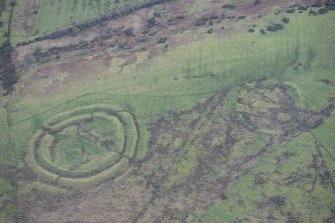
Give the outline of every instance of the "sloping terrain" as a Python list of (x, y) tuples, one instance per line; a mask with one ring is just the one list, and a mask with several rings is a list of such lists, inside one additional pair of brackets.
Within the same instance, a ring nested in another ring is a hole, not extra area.
[(7, 0), (0, 4), (1, 31), (0, 66), (1, 83), (0, 112), (0, 222), (295, 222), (333, 222), (335, 218), (335, 66), (334, 32), (335, 0), (307, 1), (263, 0), (237, 1), (205, 0), (89, 1)]

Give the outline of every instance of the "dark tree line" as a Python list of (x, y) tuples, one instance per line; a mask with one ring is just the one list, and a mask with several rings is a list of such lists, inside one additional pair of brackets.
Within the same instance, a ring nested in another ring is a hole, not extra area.
[(0, 80), (5, 91), (5, 94), (9, 94), (13, 91), (14, 87), (14, 86), (17, 82), (19, 78), (16, 72), (14, 62), (13, 64), (12, 57), (13, 49), (11, 46), (10, 41), (11, 29), (10, 29), (13, 12), (14, 6), (15, 8), (16, 2), (14, 1), (12, 2), (11, 3), (11, 8), (10, 15), (8, 23), (8, 30), (6, 34), (6, 40), (4, 44), (0, 47)]
[(15, 66), (12, 61), (12, 55), (13, 49), (10, 45), (6, 44), (4, 44), (0, 49), (0, 79), (2, 83), (2, 85), (7, 94), (11, 93), (13, 91), (14, 87), (14, 86), (18, 80), (19, 79), (16, 73)]

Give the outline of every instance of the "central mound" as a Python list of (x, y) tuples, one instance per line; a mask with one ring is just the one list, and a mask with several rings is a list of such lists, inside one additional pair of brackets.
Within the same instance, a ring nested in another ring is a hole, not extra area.
[(106, 179), (115, 177), (121, 174), (129, 168), (129, 161), (135, 158), (138, 141), (138, 131), (135, 119), (131, 114), (118, 107), (98, 106), (89, 106), (62, 113), (52, 118), (49, 122), (44, 124), (35, 134), (29, 144), (27, 156), (27, 163), (35, 173), (39, 176), (41, 180), (64, 187), (79, 187), (96, 184)]

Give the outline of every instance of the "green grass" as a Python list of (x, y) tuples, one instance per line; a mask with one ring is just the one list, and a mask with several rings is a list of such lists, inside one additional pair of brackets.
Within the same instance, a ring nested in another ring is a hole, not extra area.
[[(29, 40), (58, 30), (64, 28), (72, 26), (86, 21), (86, 20), (98, 18), (102, 16), (110, 14), (112, 12), (123, 12), (126, 7), (132, 7), (136, 5), (140, 5), (144, 3), (151, 1), (149, 0), (121, 0), (117, 1), (113, 0), (101, 0), (97, 1), (87, 0), (59, 0), (55, 1), (45, 0), (41, 0), (38, 8), (35, 22), (30, 34), (19, 32), (13, 32), (12, 38), (12, 42), (15, 43), (20, 41)], [(24, 4), (24, 1), (19, 1), (18, 4)]]
[(63, 27), (72, 25), (74, 23), (78, 23), (90, 18), (95, 18), (100, 16), (105, 15), (114, 11), (118, 11), (123, 10), (126, 5), (131, 6), (145, 2), (147, 1), (145, 0), (136, 1), (132, 0), (121, 0), (117, 2), (113, 0), (92, 1), (86, 0), (79, 1), (77, 0), (63, 0), (57, 1), (41, 0), (40, 5), (37, 16), (37, 20), (33, 32), (41, 34), (51, 32), (58, 29)]
[[(103, 81), (90, 82), (79, 79), (76, 84), (57, 94), (40, 97), (26, 95), (18, 101), (11, 101), (11, 110), (17, 111), (10, 113), (12, 124), (9, 132), (5, 113), (1, 112), (1, 135), (5, 140), (1, 142), (1, 166), (13, 165), (23, 167), (24, 163), (21, 157), (26, 154), (27, 165), (44, 180), (53, 183), (58, 179), (59, 184), (70, 187), (83, 187), (101, 182), (108, 178), (117, 176), (129, 168), (127, 158), (115, 166), (94, 176), (80, 179), (60, 178), (38, 166), (27, 143), (38, 136), (41, 124), (48, 123), (67, 116), (71, 120), (71, 114), (75, 114), (74, 120), (82, 114), (82, 108), (91, 106), (93, 111), (97, 104), (117, 105), (125, 119), (131, 120), (133, 114), (139, 126), (139, 136), (133, 131), (136, 127), (133, 122), (126, 122), (125, 130), (131, 139), (127, 144), (129, 157), (133, 156), (133, 149), (138, 136), (139, 144), (136, 156), (138, 160), (144, 159), (149, 149), (148, 142), (151, 134), (149, 128), (152, 122), (172, 111), (180, 111), (189, 109), (197, 103), (203, 101), (219, 89), (231, 90), (226, 109), (234, 106), (239, 93), (235, 91), (241, 84), (264, 77), (291, 85), (290, 94), (299, 107), (314, 110), (319, 110), (327, 105), (328, 98), (335, 97), (334, 86), (323, 84), (322, 79), (335, 81), (334, 70), (335, 46), (333, 40), (335, 12), (320, 16), (308, 16), (304, 14), (289, 15), (290, 23), (281, 31), (264, 35), (257, 32), (253, 34), (243, 33), (221, 39), (211, 35), (204, 39), (195, 41), (176, 48), (149, 61), (143, 59), (147, 62), (145, 71), (137, 71), (133, 65), (120, 73), (114, 68), (110, 72), (98, 74)], [(312, 186), (311, 181), (287, 187), (281, 183), (296, 169), (305, 169), (314, 174), (308, 167), (314, 152), (314, 139), (311, 134), (306, 133), (272, 149), (272, 153), (261, 161), (256, 168), (252, 169), (250, 174), (243, 176), (227, 190), (228, 200), (219, 200), (207, 209), (197, 211), (193, 217), (197, 220), (207, 222), (232, 222), (239, 219), (248, 218), (251, 222), (267, 218), (267, 211), (272, 211), (280, 223), (286, 219), (280, 211), (298, 213), (303, 222), (313, 221), (318, 222), (330, 214), (328, 208), (334, 206), (334, 196), (330, 188), (317, 184), (311, 195), (305, 196), (301, 189)], [(65, 19), (48, 28), (48, 20), (42, 20), (47, 12), (57, 6), (43, 5), (43, 0), (36, 28), (41, 34), (68, 24), (70, 14), (65, 7), (65, 1), (59, 1), (51, 4), (59, 5), (60, 11), (50, 12), (50, 20), (60, 16)], [(187, 146), (187, 159), (177, 160), (174, 170), (175, 174), (170, 177), (170, 182), (178, 182), (186, 178), (196, 164), (197, 155), (194, 144)], [(334, 139), (334, 116), (323, 125), (313, 132), (326, 147), (323, 151), (324, 156), (333, 151)], [(278, 210), (266, 209), (262, 211), (257, 209), (257, 205), (276, 195), (286, 196), (286, 205)], [(242, 154), (253, 154), (266, 143), (257, 137), (251, 145), (233, 155), (238, 158)], [(282, 175), (275, 173), (277, 157), (287, 150), (294, 152), (295, 156), (284, 161), (279, 168)], [(253, 186), (253, 177), (258, 174), (264, 174), (268, 181), (262, 186)], [(67, 139), (61, 149), (65, 151), (69, 146), (79, 144), (78, 139)], [(91, 127), (103, 132), (108, 128), (101, 120)], [(292, 60), (309, 66), (305, 69), (294, 70)], [(272, 14), (264, 17), (262, 25), (277, 18)], [(63, 165), (79, 160), (75, 153), (67, 163), (57, 163)], [(76, 19), (86, 18), (88, 12), (83, 11), (77, 15)], [(178, 37), (187, 38), (190, 33), (186, 32)], [(5, 148), (12, 143), (10, 152)], [(99, 149), (87, 144), (87, 146), (95, 149), (92, 153)], [(175, 148), (182, 143), (175, 141)], [(255, 103), (261, 108), (265, 106)], [(327, 162), (334, 162), (327, 158)]]
[(1, 184), (0, 191), (0, 199), (2, 204), (9, 201), (11, 199), (10, 195), (13, 191), (13, 190), (9, 182), (5, 179), (1, 177), (0, 178), (0, 186)]
[(323, 155), (327, 165), (329, 166), (331, 170), (335, 170), (335, 119), (335, 114), (333, 114), (325, 123), (318, 128), (313, 131), (312, 131), (317, 138), (321, 143), (322, 144), (321, 148), (322, 152)]
[(335, 153), (335, 144), (334, 140), (335, 136), (335, 114), (334, 114), (328, 119), (327, 119), (325, 123), (321, 126), (313, 131), (313, 132), (315, 135), (321, 142), (324, 146), (325, 147), (324, 149), (330, 152), (334, 157)]
[(2, 222), (6, 222), (10, 223), (11, 222), (15, 222), (16, 207), (14, 205), (12, 199), (14, 192), (12, 187), (8, 181), (2, 177), (0, 177), (0, 202), (1, 206), (0, 211), (0, 221)]
[(66, 135), (61, 139), (59, 139), (60, 142), (55, 149), (57, 150), (57, 157), (54, 163), (55, 163), (56, 166), (60, 166), (66, 170), (74, 169), (78, 169), (80, 165), (81, 161), (81, 149), (82, 147), (84, 151), (89, 154), (93, 154), (98, 157), (102, 155), (105, 151), (98, 145), (96, 143), (90, 142), (86, 140), (81, 140), (83, 139)]
[[(125, 160), (133, 158), (138, 145), (138, 134), (136, 125), (136, 121), (130, 113), (124, 112), (120, 107), (106, 106), (97, 104), (81, 107), (77, 107), (71, 110), (58, 113), (53, 117), (49, 118), (46, 122), (38, 121), (35, 127), (40, 128), (32, 139), (28, 146), (27, 158), (26, 161), (35, 173), (39, 175), (42, 179), (54, 184), (59, 176), (61, 180), (57, 180), (59, 185), (73, 187), (77, 185), (81, 187), (85, 184), (90, 185), (101, 182), (106, 177), (113, 177), (112, 173), (119, 174), (124, 168)], [(47, 131), (39, 126), (44, 126), (50, 130)], [(110, 148), (105, 144), (106, 140), (112, 148)]]
[(84, 187), (95, 185), (107, 179), (111, 178), (116, 177), (124, 173), (129, 169), (128, 164), (128, 160), (126, 159), (122, 159), (119, 162), (110, 168), (103, 171), (93, 176), (89, 176), (89, 177), (75, 179), (59, 177), (61, 178), (58, 179), (58, 183), (63, 186), (73, 188), (86, 188)]
[(3, 222), (10, 223), (14, 223), (17, 221), (15, 220), (16, 214), (16, 208), (14, 204), (9, 204), (5, 206), (4, 206), (0, 212), (0, 220)]
[(39, 182), (32, 182), (34, 183), (24, 185), (24, 186), (19, 189), (17, 193), (18, 200), (22, 201), (25, 198), (35, 190), (36, 190), (44, 192), (51, 194), (59, 195), (60, 194), (70, 194), (70, 192), (68, 190), (59, 188), (54, 186), (49, 185)]
[(170, 177), (169, 175), (168, 184), (163, 186), (167, 188), (172, 186), (170, 185), (177, 185), (185, 181), (186, 178), (196, 166), (197, 162), (197, 150), (195, 149), (196, 145), (192, 145), (193, 149), (190, 149), (191, 145), (187, 145), (186, 150), (185, 159), (184, 157), (180, 157), (177, 161), (177, 165), (174, 166), (173, 171), (172, 169), (173, 173)]
[[(108, 151), (101, 145), (97, 142), (91, 140), (90, 138), (84, 139), (71, 132), (69, 133), (62, 131), (54, 137), (58, 142), (55, 150), (57, 151), (56, 158), (53, 165), (64, 168), (67, 170), (71, 169), (84, 170), (88, 168), (91, 169), (91, 168), (104, 162), (109, 156)], [(91, 123), (85, 124), (85, 127), (91, 131), (91, 134), (97, 133), (95, 137), (98, 137), (100, 142), (102, 142), (105, 140), (111, 140), (114, 144), (112, 149), (121, 152), (123, 148), (124, 138), (122, 125), (119, 120), (113, 117), (109, 118), (107, 115), (107, 118), (96, 116), (95, 115)], [(88, 159), (88, 163), (81, 165), (81, 161), (82, 157), (81, 150), (86, 154)]]
[[(220, 199), (207, 209), (197, 211), (193, 217), (193, 221), (206, 222), (232, 222), (240, 220), (243, 222), (257, 221), (262, 221), (267, 218), (267, 213), (272, 213), (276, 219), (274, 222), (281, 222), (286, 221), (285, 213), (290, 212), (297, 216), (301, 222), (320, 222), (330, 215), (331, 209), (335, 204), (335, 197), (330, 186), (323, 186), (316, 182), (315, 189), (311, 192), (306, 192), (314, 185), (309, 181), (304, 181), (301, 177), (298, 182), (292, 185), (285, 185), (284, 180), (294, 172), (302, 173), (309, 172), (314, 175), (316, 172), (308, 167), (312, 160), (312, 156), (315, 151), (314, 137), (307, 133), (295, 138), (291, 142), (278, 146), (272, 148), (273, 154), (265, 158), (249, 173), (243, 176), (232, 185), (225, 192), (227, 199)], [(286, 200), (286, 204), (282, 207), (271, 206), (268, 202), (262, 208), (257, 208), (263, 202), (267, 202), (269, 198), (278, 195), (284, 196)], [(276, 165), (276, 157), (286, 151), (293, 152), (295, 155), (282, 162), (279, 168)], [(256, 175), (261, 175), (266, 181), (263, 185), (255, 185), (254, 180)]]
[(1, 106), (0, 111), (0, 122), (1, 126), (0, 131), (0, 135), (1, 139), (0, 144), (0, 155), (1, 153), (0, 160), (0, 166), (5, 166), (11, 163), (11, 162), (15, 162), (15, 160), (13, 160), (13, 155), (9, 149), (8, 151), (8, 149), (11, 144), (10, 133), (10, 129), (8, 125), (7, 118), (7, 113), (5, 109)]
[(8, 31), (8, 24), (10, 16), (10, 9), (11, 11), (10, 1), (5, 1), (5, 8), (2, 12), (0, 19), (0, 20), (3, 24), (1, 28), (0, 26), (0, 48), (4, 42), (7, 40), (7, 36), (6, 35)]
[[(32, 98), (28, 96), (15, 105), (19, 112), (12, 114), (14, 126), (13, 133), (17, 141), (14, 150), (18, 156), (25, 143), (32, 135), (36, 128), (33, 120), (43, 120), (59, 112), (90, 104), (96, 101), (119, 105), (128, 108), (136, 117), (140, 125), (140, 133), (148, 134), (146, 125), (171, 110), (181, 110), (188, 109), (198, 101), (202, 101), (216, 89), (229, 88), (252, 79), (263, 77), (277, 78), (282, 81), (289, 81), (299, 87), (300, 92), (312, 109), (320, 108), (326, 104), (327, 98), (335, 95), (332, 86), (321, 85), (320, 77), (334, 79), (331, 75), (333, 67), (331, 60), (335, 51), (334, 46), (328, 44), (328, 41), (319, 41), (320, 28), (324, 36), (331, 36), (335, 28), (330, 23), (334, 18), (334, 13), (329, 13), (323, 16), (311, 17), (303, 15), (292, 16), (291, 21), (284, 30), (276, 33), (270, 33), (266, 35), (243, 33), (230, 38), (220, 39), (210, 36), (206, 39), (187, 44), (154, 59), (146, 71), (138, 73), (132, 70), (126, 70), (123, 74), (118, 76), (101, 74), (104, 79), (104, 82), (77, 83), (71, 90), (44, 98)], [(299, 58), (304, 58), (312, 46), (316, 56), (310, 70), (298, 74), (291, 67), (292, 58), (296, 56), (296, 49), (299, 48)], [(213, 77), (204, 76), (203, 78), (186, 78), (185, 70), (190, 71), (190, 74), (197, 76), (210, 72), (215, 73)], [(143, 146), (140, 150), (140, 154), (144, 158), (147, 147)], [(272, 72), (274, 67), (278, 70), (283, 70), (281, 74)], [(324, 67), (319, 67), (327, 61), (330, 62)], [(303, 41), (296, 38), (298, 34)], [(250, 76), (251, 70), (256, 72)], [(300, 30), (296, 27), (305, 27)], [(141, 145), (146, 145), (142, 140)]]
[(246, 146), (244, 141), (237, 142), (234, 146), (233, 150), (230, 156), (231, 161), (228, 162), (234, 162), (232, 161), (237, 160), (241, 157), (246, 156), (244, 155), (249, 156), (255, 154), (261, 149), (265, 147), (266, 143), (260, 136), (255, 136), (255, 138), (253, 138)]

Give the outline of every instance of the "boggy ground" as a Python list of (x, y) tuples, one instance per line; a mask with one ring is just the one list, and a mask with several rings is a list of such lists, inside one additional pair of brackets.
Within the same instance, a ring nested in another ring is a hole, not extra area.
[[(151, 151), (146, 159), (136, 164), (135, 169), (126, 176), (118, 180), (105, 182), (98, 187), (79, 192), (75, 192), (71, 195), (49, 195), (36, 191), (33, 196), (20, 203), (20, 214), (22, 222), (58, 222), (61, 215), (63, 222), (183, 222), (190, 220), (190, 216), (195, 210), (205, 208), (213, 204), (217, 200), (228, 200), (226, 192), (240, 178), (247, 174), (263, 160), (277, 152), (274, 148), (302, 134), (310, 132), (314, 128), (320, 125), (334, 111), (334, 101), (330, 101), (327, 107), (317, 112), (313, 112), (296, 108), (293, 101), (287, 93), (285, 85), (271, 81), (261, 80), (239, 86), (227, 91), (220, 91), (204, 102), (198, 104), (191, 110), (180, 112), (172, 112), (167, 117), (163, 117), (151, 125), (152, 136), (150, 140)], [(319, 173), (320, 178), (313, 175), (293, 172), (282, 181), (287, 185), (312, 180), (314, 186), (318, 180), (326, 187), (334, 188), (334, 179), (322, 157), (320, 146), (316, 141), (311, 167)], [(268, 205), (283, 206), (286, 198), (280, 197), (272, 197), (258, 200), (258, 207), (270, 215), (271, 209), (264, 208)], [(283, 161), (296, 155), (287, 151), (277, 157), (277, 163), (278, 169)], [(266, 182), (267, 174), (255, 175), (254, 185), (261, 185)], [(282, 220), (292, 218), (293, 213), (281, 213)]]

